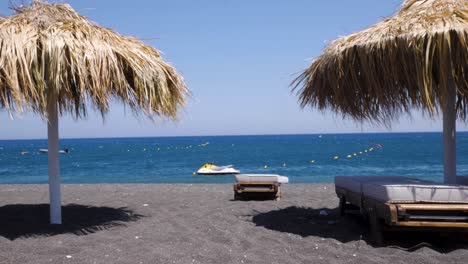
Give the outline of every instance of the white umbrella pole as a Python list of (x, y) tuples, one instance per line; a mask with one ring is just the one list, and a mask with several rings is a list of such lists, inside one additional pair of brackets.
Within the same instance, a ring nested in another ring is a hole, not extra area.
[(456, 169), (456, 105), (456, 90), (454, 81), (452, 76), (451, 71), (448, 71), (448, 94), (443, 111), (443, 131), (444, 153), (444, 183), (449, 184), (454, 184), (457, 182)]
[(59, 143), (58, 122), (58, 118), (57, 103), (53, 97), (49, 101), (47, 108), (48, 114), (48, 164), (49, 184), (50, 206), (50, 224), (62, 224), (61, 209), (61, 192), (60, 188), (59, 165)]

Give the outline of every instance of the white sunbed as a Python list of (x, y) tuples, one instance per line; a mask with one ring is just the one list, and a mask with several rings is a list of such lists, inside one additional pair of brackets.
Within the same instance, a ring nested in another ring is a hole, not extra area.
[(281, 185), (289, 182), (288, 177), (274, 174), (240, 174), (236, 176), (236, 181), (234, 184), (234, 200), (241, 199), (244, 194), (252, 194), (271, 195), (277, 200), (279, 200), (281, 196)]
[[(363, 189), (363, 185), (375, 182), (387, 181), (388, 182), (390, 181), (409, 184), (417, 184), (425, 182), (417, 179), (398, 176), (335, 176), (335, 185), (336, 191), (339, 197), (345, 198), (345, 201), (351, 204), (362, 208)], [(345, 206), (343, 205), (342, 209), (342, 213), (344, 213)]]
[(340, 211), (343, 215), (351, 205), (360, 209), (360, 213), (369, 218), (371, 225), (374, 241), (378, 243), (382, 241), (382, 223), (389, 229), (393, 227), (440, 229), (448, 230), (454, 228), (468, 230), (468, 186), (462, 185), (448, 185), (410, 178), (395, 176), (382, 177), (378, 176), (336, 176), (335, 181), (335, 188), (340, 201)]
[(384, 203), (449, 203), (453, 204), (460, 203), (464, 203), (468, 204), (468, 186), (462, 185), (451, 185), (439, 184), (427, 181), (411, 178), (396, 176), (337, 176), (335, 179), (335, 185), (337, 189), (346, 192), (357, 194), (359, 200), (353, 203), (361, 201), (363, 197), (371, 198)]
[(288, 183), (289, 181), (288, 177), (274, 174), (240, 174), (236, 175), (236, 182), (241, 182), (245, 183), (254, 182), (267, 182), (284, 183)]

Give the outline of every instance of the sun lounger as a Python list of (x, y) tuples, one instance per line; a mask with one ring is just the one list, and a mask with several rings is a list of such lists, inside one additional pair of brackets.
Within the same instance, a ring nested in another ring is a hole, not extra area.
[(440, 231), (459, 230), (468, 231), (468, 186), (458, 185), (446, 185), (415, 179), (403, 177), (395, 177), (337, 176), (335, 180), (336, 193), (340, 199), (340, 211), (343, 215), (351, 208), (358, 208), (360, 213), (370, 220), (372, 239), (378, 244), (383, 242), (383, 231), (392, 230), (419, 230)]
[(265, 196), (269, 196), (277, 200), (279, 200), (281, 196), (281, 184), (288, 183), (289, 180), (288, 177), (272, 174), (240, 174), (236, 176), (236, 181), (234, 184), (234, 200), (245, 198), (250, 195)]
[(335, 179), (335, 186), (336, 192), (341, 202), (346, 201), (346, 204), (340, 204), (341, 208), (342, 215), (347, 205), (353, 205), (362, 208), (362, 204), (363, 190), (362, 191), (363, 184), (375, 182), (379, 182), (386, 181), (403, 183), (410, 184), (416, 184), (426, 182), (428, 182), (417, 179), (398, 176), (336, 176)]

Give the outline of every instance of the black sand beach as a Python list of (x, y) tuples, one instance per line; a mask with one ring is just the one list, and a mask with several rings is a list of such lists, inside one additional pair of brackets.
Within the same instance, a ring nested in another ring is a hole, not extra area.
[[(201, 185), (177, 184), (172, 185), (154, 184), (129, 184), (77, 185), (62, 186), (64, 226), (48, 226), (48, 185), (0, 185), (0, 263), (314, 263), (465, 263), (468, 256), (468, 243), (463, 241), (466, 234), (454, 236), (434, 234), (393, 234), (384, 247), (373, 247), (367, 239), (367, 231), (365, 223), (359, 217), (349, 216), (339, 219), (337, 210), (338, 202), (332, 184), (292, 184), (284, 186), (282, 201), (233, 201), (232, 185), (223, 184)], [(319, 215), (323, 209), (328, 215)]]

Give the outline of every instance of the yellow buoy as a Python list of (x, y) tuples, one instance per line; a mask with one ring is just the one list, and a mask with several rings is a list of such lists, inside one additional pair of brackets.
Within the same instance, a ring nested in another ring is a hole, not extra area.
[(358, 153), (361, 155), (364, 153), (361, 151)]
[(347, 158), (351, 158), (353, 156), (351, 155), (347, 155)]
[(353, 156), (357, 156), (357, 154), (355, 153), (353, 153)]
[(369, 152), (367, 151), (369, 150), (364, 150), (365, 153)]
[(334, 156), (333, 158), (334, 160), (338, 160), (339, 158), (339, 156)]
[(192, 175), (196, 175), (196, 172), (193, 172)]

